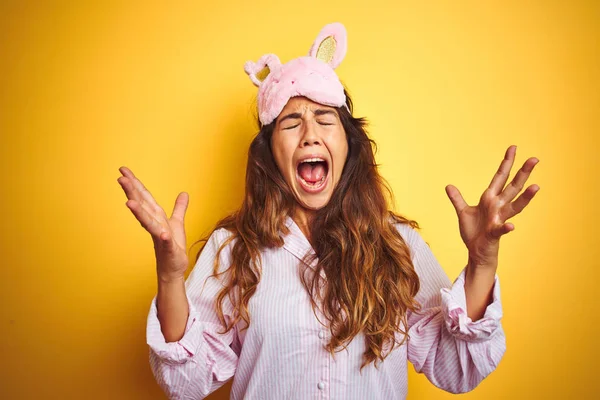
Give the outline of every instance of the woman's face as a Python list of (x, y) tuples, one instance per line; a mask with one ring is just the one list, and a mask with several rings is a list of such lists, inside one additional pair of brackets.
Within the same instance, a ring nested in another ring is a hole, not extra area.
[(307, 209), (316, 210), (321, 208), (327, 204), (341, 176), (348, 152), (346, 135), (338, 114), (335, 108), (314, 102), (304, 97), (292, 97), (277, 118), (271, 141), (271, 147), (276, 164), (300, 205)]

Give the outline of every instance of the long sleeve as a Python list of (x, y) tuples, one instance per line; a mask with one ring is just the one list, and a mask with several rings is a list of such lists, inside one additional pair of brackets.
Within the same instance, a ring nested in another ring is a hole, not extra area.
[[(207, 279), (213, 273), (213, 264), (219, 246), (229, 233), (224, 229), (219, 229), (210, 236), (185, 284), (189, 308), (189, 316), (183, 337), (178, 342), (166, 342), (161, 330), (160, 323), (157, 315), (156, 296), (152, 300), (147, 322), (146, 336), (149, 347), (149, 356), (151, 369), (159, 385), (170, 399), (202, 399), (220, 387), (235, 374), (240, 349), (235, 327), (224, 335), (216, 332), (225, 330), (219, 320), (214, 307), (218, 291), (224, 286), (214, 277)], [(229, 267), (229, 254), (227, 246), (220, 254), (220, 271)], [(232, 307), (227, 298), (223, 305), (225, 320), (232, 318)]]
[(496, 273), (493, 291), (493, 300), (487, 307), (483, 318), (474, 322), (467, 316), (466, 296), (464, 287), (466, 266), (452, 284), (429, 247), (418, 232), (411, 228), (403, 230), (408, 237), (413, 251), (413, 263), (420, 278), (421, 287), (416, 297), (423, 307), (420, 313), (409, 313), (407, 317), (410, 338), (408, 342), (408, 357), (417, 372), (425, 374), (429, 381), (439, 388), (452, 393), (464, 393), (472, 390), (497, 367), (506, 350), (505, 335), (500, 321), (503, 315), (500, 294), (499, 278)]

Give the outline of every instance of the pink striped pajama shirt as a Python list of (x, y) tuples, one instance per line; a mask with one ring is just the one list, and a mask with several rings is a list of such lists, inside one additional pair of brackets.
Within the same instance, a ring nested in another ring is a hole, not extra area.
[[(179, 341), (167, 343), (162, 335), (156, 307), (156, 297), (152, 300), (147, 322), (147, 336), (151, 369), (159, 385), (170, 399), (202, 399), (233, 377), (230, 399), (344, 399), (405, 399), (407, 395), (407, 360), (411, 362), (417, 372), (422, 373), (436, 386), (448, 392), (460, 393), (472, 390), (496, 368), (506, 349), (505, 336), (501, 324), (502, 310), (499, 281), (496, 274), (492, 301), (481, 320), (474, 322), (467, 316), (464, 286), (465, 268), (452, 284), (418, 231), (405, 224), (394, 224), (411, 250), (413, 263), (420, 278), (421, 288), (416, 298), (423, 306), (423, 314), (408, 313), (410, 340), (398, 347), (375, 369), (372, 363), (359, 372), (365, 346), (363, 333), (354, 338), (346, 350), (339, 352), (333, 358), (323, 347), (330, 335), (329, 330), (318, 322), (310, 305), (309, 296), (301, 282), (299, 261), (312, 247), (295, 222), (288, 216), (287, 225), (291, 229), (282, 248), (262, 251), (262, 278), (249, 304), (251, 323), (247, 330), (241, 330), (242, 322), (226, 334), (215, 333), (223, 329), (214, 310), (214, 299), (222, 285), (214, 278), (209, 278), (217, 248), (231, 234), (223, 228), (213, 232), (185, 284), (190, 314), (183, 337)], [(228, 266), (231, 243), (220, 254), (221, 267)], [(232, 307), (227, 298), (224, 304), (225, 318), (231, 318)], [(317, 310), (321, 322), (326, 320)]]

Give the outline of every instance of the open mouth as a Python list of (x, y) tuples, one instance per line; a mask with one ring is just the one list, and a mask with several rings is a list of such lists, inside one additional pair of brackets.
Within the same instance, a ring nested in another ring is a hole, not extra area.
[(324, 189), (325, 186), (328, 179), (329, 166), (327, 160), (319, 157), (315, 157), (304, 160), (297, 165), (296, 177), (302, 188), (309, 193), (317, 193)]

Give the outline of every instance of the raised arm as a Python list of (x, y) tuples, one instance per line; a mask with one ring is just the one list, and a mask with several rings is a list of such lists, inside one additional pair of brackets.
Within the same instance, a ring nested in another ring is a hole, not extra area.
[[(202, 399), (220, 387), (235, 374), (240, 349), (237, 339), (237, 332), (235, 328), (224, 334), (216, 333), (225, 329), (220, 322), (214, 309), (216, 295), (222, 287), (221, 282), (210, 276), (218, 247), (230, 233), (221, 228), (211, 235), (197, 262), (185, 283), (185, 297), (189, 306), (189, 314), (182, 337), (178, 340), (171, 342), (165, 339), (157, 310), (157, 296), (152, 301), (147, 323), (147, 340), (150, 350), (150, 363), (152, 371), (158, 383), (170, 399)], [(224, 248), (219, 259), (224, 269), (229, 265), (229, 257), (228, 248)], [(232, 317), (232, 306), (227, 297), (223, 307), (226, 320)]]
[[(213, 263), (217, 256), (217, 250), (230, 233), (224, 229), (215, 230), (211, 235), (187, 280), (183, 282), (188, 263), (184, 218), (188, 203), (188, 193), (182, 192), (178, 195), (172, 215), (168, 217), (144, 185), (129, 168), (123, 166), (119, 170), (124, 175), (117, 179), (128, 199), (126, 204), (143, 228), (150, 233), (155, 248), (158, 285), (158, 294), (152, 301), (147, 322), (147, 342), (150, 347), (150, 365), (155, 378), (168, 397), (174, 399), (202, 399), (225, 383), (234, 374), (241, 346), (235, 341), (237, 334), (235, 328), (224, 334), (216, 333), (225, 330), (215, 312), (215, 299), (222, 286), (217, 278), (209, 278), (213, 271)], [(231, 243), (220, 254), (220, 271), (228, 268), (230, 263), (229, 254)], [(232, 317), (232, 307), (227, 296), (223, 306), (225, 321)]]
[(416, 297), (423, 307), (421, 313), (408, 313), (408, 325), (410, 338), (408, 342), (408, 358), (418, 373), (422, 373), (437, 387), (452, 393), (464, 393), (472, 390), (497, 367), (506, 350), (505, 335), (500, 321), (502, 317), (499, 278), (495, 276), (492, 302), (488, 305), (482, 318), (474, 322), (468, 317), (464, 285), (465, 279), (465, 268), (461, 272), (456, 280), (452, 283), (419, 233), (406, 225), (398, 225), (398, 228), (413, 250), (413, 263), (421, 281), (421, 288)]

